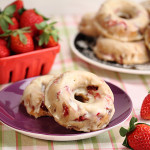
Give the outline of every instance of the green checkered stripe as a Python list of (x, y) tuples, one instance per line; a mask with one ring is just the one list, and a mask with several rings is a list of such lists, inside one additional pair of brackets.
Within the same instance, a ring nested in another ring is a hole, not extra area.
[[(95, 66), (91, 65), (84, 61), (76, 57), (71, 51), (70, 43), (73, 35), (77, 32), (77, 27), (81, 17), (77, 15), (73, 16), (67, 15), (65, 16), (53, 16), (53, 19), (58, 22), (57, 27), (59, 29), (60, 41), (61, 48), (60, 52), (56, 57), (53, 67), (49, 73), (61, 73), (70, 70), (84, 70), (92, 72), (121, 88), (130, 96), (133, 102), (133, 108), (132, 114), (123, 124), (103, 133), (102, 133), (97, 136), (90, 138), (81, 140), (73, 141), (62, 142), (56, 141), (49, 141), (32, 138), (17, 132), (16, 132), (0, 122), (0, 150), (14, 150), (12, 149), (23, 150), (25, 149), (30, 150), (42, 150), (99, 150), (110, 150), (123, 149), (123, 150), (128, 149), (122, 146), (123, 138), (119, 134), (119, 130), (121, 126), (128, 127), (128, 124), (132, 116), (136, 116), (140, 122), (140, 107), (144, 97), (147, 93), (150, 88), (150, 75), (133, 75), (114, 72), (95, 67)], [(0, 89), (1, 89), (10, 84), (11, 83), (3, 85), (0, 85)], [(145, 122), (150, 124), (149, 120)]]

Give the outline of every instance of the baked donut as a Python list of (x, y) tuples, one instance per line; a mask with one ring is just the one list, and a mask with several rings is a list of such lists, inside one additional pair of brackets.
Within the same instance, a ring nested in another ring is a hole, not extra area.
[(106, 2), (101, 5), (101, 7), (95, 16), (94, 23), (95, 26), (99, 34), (103, 34), (105, 37), (114, 39), (127, 42), (128, 41), (134, 41), (143, 39), (143, 34), (145, 29), (149, 22), (149, 18), (148, 13), (144, 7), (140, 4), (136, 3), (132, 1), (126, 0), (107, 0)]
[(146, 1), (141, 2), (141, 4), (148, 12), (150, 16), (150, 0), (146, 0)]
[(116, 62), (120, 64), (128, 64), (126, 65), (135, 64), (140, 64), (148, 62), (150, 60), (148, 51), (145, 46), (144, 41), (132, 42), (123, 42), (112, 39), (106, 38), (99, 38), (96, 43), (95, 48), (94, 46), (93, 51), (98, 58), (104, 60), (108, 61), (112, 61)]
[(145, 43), (148, 49), (150, 50), (150, 26), (148, 26), (146, 30), (144, 35), (145, 41)]
[(79, 31), (85, 35), (93, 37), (97, 37), (98, 35), (98, 33), (94, 25), (93, 24), (94, 14), (92, 13), (88, 13), (84, 15), (83, 16), (79, 24)]
[(51, 116), (51, 114), (45, 106), (44, 101), (45, 89), (49, 82), (50, 84), (55, 77), (53, 76), (55, 75), (44, 75), (46, 76), (37, 77), (36, 79), (32, 80), (30, 84), (26, 87), (23, 93), (22, 99), (22, 103), (23, 103), (27, 111), (27, 113), (35, 117), (36, 118), (43, 116)]
[(88, 132), (98, 130), (103, 128), (107, 126), (107, 125), (110, 121), (115, 111), (114, 104), (114, 97), (112, 92), (110, 88), (106, 83), (106, 82), (96, 75), (89, 72), (81, 71), (72, 71), (64, 73), (54, 80), (52, 84), (48, 85), (45, 92), (45, 105), (50, 112), (53, 116), (56, 122), (57, 122), (61, 125), (69, 129), (75, 129), (73, 130)]

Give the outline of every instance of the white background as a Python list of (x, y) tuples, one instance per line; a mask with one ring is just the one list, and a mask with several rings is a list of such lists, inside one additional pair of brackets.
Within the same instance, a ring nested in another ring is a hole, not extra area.
[[(95, 12), (99, 9), (100, 5), (100, 4), (104, 2), (104, 0), (23, 0), (24, 2), (25, 8), (29, 9), (30, 8), (37, 8), (42, 14), (49, 15), (56, 15), (73, 14), (83, 14), (89, 12)], [(14, 1), (15, 0), (0, 0), (0, 8), (2, 9), (8, 4)], [(140, 2), (144, 0), (142, 0), (134, 0), (136, 2)]]

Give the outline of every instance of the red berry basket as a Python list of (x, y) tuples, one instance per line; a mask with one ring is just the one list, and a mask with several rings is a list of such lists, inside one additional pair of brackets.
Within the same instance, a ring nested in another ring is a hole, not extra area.
[(60, 45), (54, 47), (38, 50), (36, 50), (31, 52), (15, 55), (10, 56), (8, 57), (0, 58), (0, 84), (1, 84), (18, 81), (23, 79), (40, 75), (44, 75), (47, 74), (50, 70), (54, 62), (56, 55), (60, 50)]

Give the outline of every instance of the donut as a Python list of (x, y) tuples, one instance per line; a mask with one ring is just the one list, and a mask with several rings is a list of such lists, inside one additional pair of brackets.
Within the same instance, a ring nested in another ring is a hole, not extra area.
[(114, 97), (112, 92), (110, 88), (104, 80), (92, 73), (84, 71), (69, 71), (62, 74), (54, 80), (52, 84), (48, 85), (45, 92), (45, 105), (50, 112), (53, 116), (56, 122), (65, 127), (68, 129), (73, 129), (79, 131), (87, 132), (99, 130), (107, 126), (111, 119), (115, 111), (114, 104)]
[(141, 2), (141, 4), (147, 11), (149, 15), (150, 13), (150, 1), (148, 0)]
[(94, 23), (93, 23), (98, 32), (104, 36), (108, 38), (110, 38), (126, 42), (133, 41), (135, 41), (143, 39), (143, 34), (145, 29), (149, 22), (149, 18), (148, 13), (144, 7), (140, 4), (136, 3), (132, 1), (126, 0), (108, 0), (104, 3), (103, 3), (98, 11), (95, 16)]
[(83, 16), (80, 22), (78, 28), (79, 26), (79, 28), (80, 33), (84, 33), (82, 34), (93, 37), (97, 37), (98, 35), (98, 33), (94, 25), (93, 24), (94, 14), (92, 13), (88, 13), (84, 15)]
[(23, 93), (22, 100), (22, 104), (25, 106), (27, 113), (36, 118), (43, 116), (52, 116), (48, 110), (45, 106), (44, 101), (45, 89), (49, 82), (51, 83), (54, 78), (55, 78), (54, 75), (45, 75), (43, 76), (38, 77), (34, 79), (33, 79), (30, 83), (25, 89)]
[(150, 50), (150, 26), (148, 26), (146, 30), (144, 35), (145, 41), (145, 43), (148, 49)]
[(98, 58), (102, 60), (108, 61), (112, 61), (116, 62), (120, 64), (124, 64), (128, 65), (135, 64), (142, 64), (147, 62), (150, 60), (148, 51), (145, 46), (144, 41), (132, 42), (123, 42), (112, 39), (106, 38), (98, 38), (98, 39), (94, 48), (93, 47), (93, 51)]

